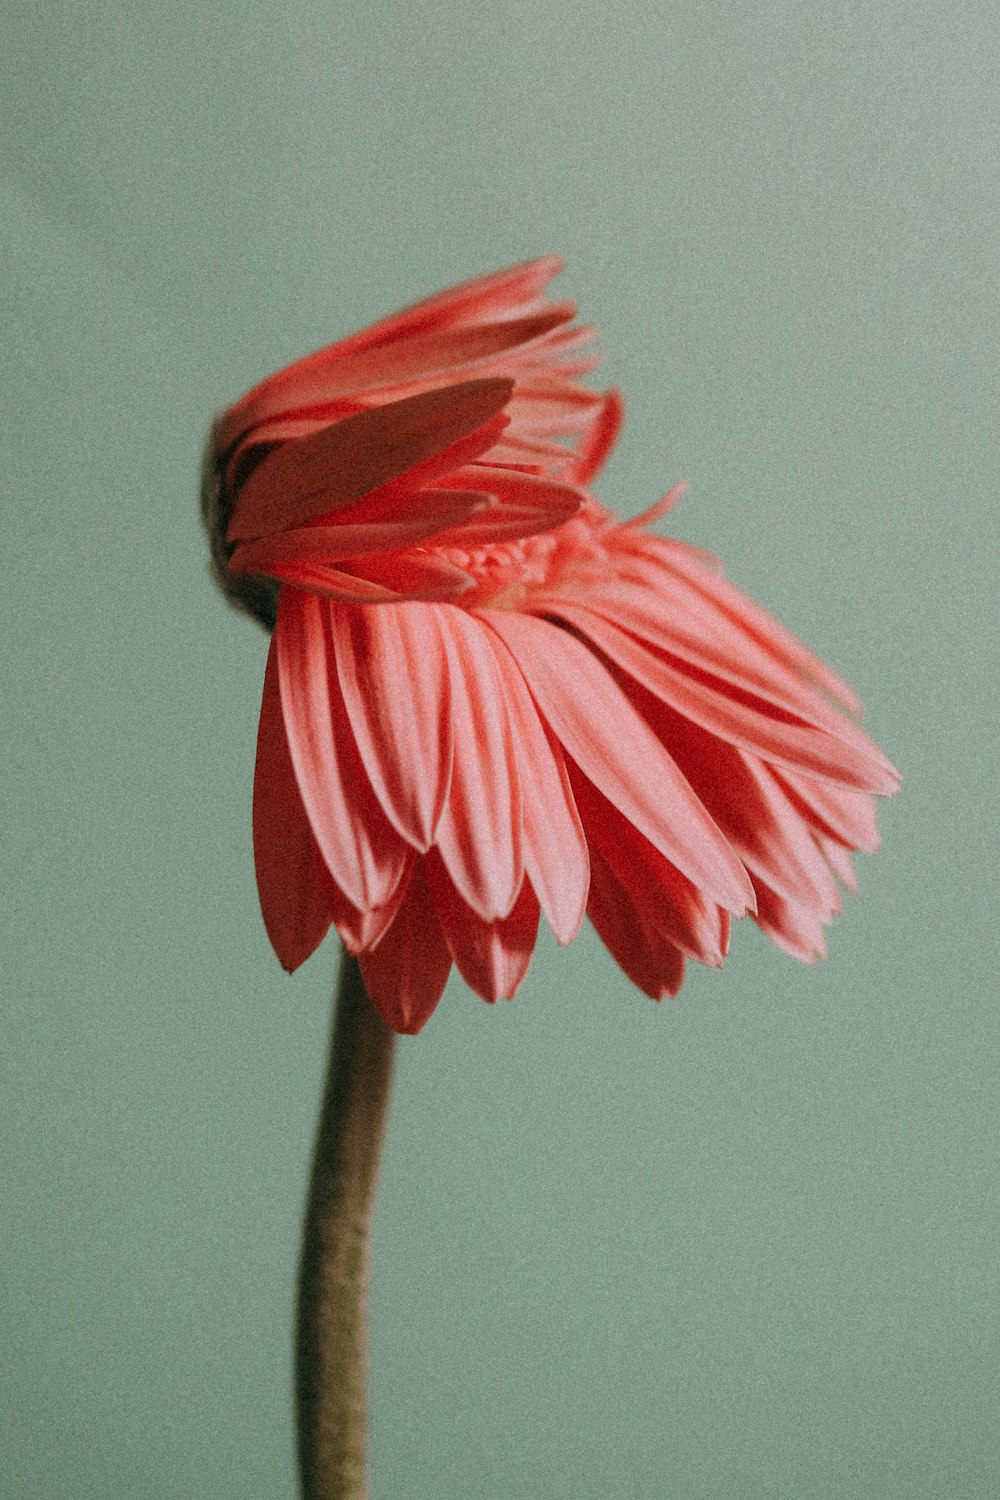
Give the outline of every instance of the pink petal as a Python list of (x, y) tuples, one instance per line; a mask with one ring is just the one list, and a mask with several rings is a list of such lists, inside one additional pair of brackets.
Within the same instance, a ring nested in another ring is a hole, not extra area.
[(311, 594), (284, 589), (280, 592), (275, 639), (284, 719), (296, 777), (310, 825), (332, 878), (354, 906), (366, 912), (383, 906), (391, 899), (407, 865), (407, 848), (385, 818), (365, 774), (342, 699), (330, 636), (330, 605)]
[(660, 542), (656, 550), (676, 574), (685, 576), (702, 594), (704, 599), (721, 609), (741, 631), (753, 633), (759, 645), (776, 659), (794, 666), (852, 713), (859, 714), (862, 706), (850, 686), (819, 657), (805, 646), (796, 636), (753, 600), (722, 576), (706, 569), (694, 550), (679, 542), (654, 539)]
[(729, 926), (727, 914), (690, 882), (643, 837), (633, 825), (577, 771), (570, 774), (592, 854), (596, 853), (620, 887), (619, 901), (628, 896), (636, 925), (667, 940), (685, 954), (706, 965), (720, 967), (728, 949)]
[(745, 870), (669, 756), (606, 669), (585, 646), (550, 621), (496, 610), (482, 613), (514, 654), (541, 714), (565, 750), (584, 774), (680, 871), (722, 905), (739, 915), (753, 904), (753, 892)]
[(272, 640), (265, 673), (254, 782), (253, 809), (254, 853), (261, 910), (268, 936), (284, 968), (292, 973), (319, 945), (331, 925), (330, 895), (332, 886), (308, 822), (296, 782), (281, 709), (276, 650)]
[(677, 995), (683, 982), (685, 962), (681, 952), (658, 933), (648, 931), (636, 922), (634, 906), (629, 895), (599, 855), (593, 858), (588, 912), (597, 933), (628, 978), (649, 997), (657, 1001)]
[(516, 661), (498, 639), (495, 658), (503, 679), (516, 762), (521, 774), (524, 867), (558, 942), (568, 945), (577, 935), (585, 913), (589, 878), (589, 858), (587, 844), (561, 748), (545, 730)]
[(689, 783), (752, 875), (760, 875), (779, 893), (791, 899), (805, 899), (819, 908), (833, 910), (838, 898), (828, 866), (814, 843), (812, 819), (804, 818), (767, 766), (750, 754), (715, 737), (665, 705), (645, 696), (635, 703), (662, 742), (667, 745)]
[(520, 890), (523, 877), (521, 785), (503, 681), (491, 635), (480, 620), (451, 605), (440, 607), (451, 685), (454, 749), (452, 784), (437, 833), (438, 845), (450, 876), (464, 900), (487, 922), (508, 915)]
[(819, 729), (785, 711), (778, 712), (767, 700), (734, 688), (731, 683), (686, 664), (681, 671), (663, 651), (651, 649), (593, 609), (560, 602), (557, 613), (652, 694), (689, 719), (719, 737), (781, 766), (843, 783), (857, 790), (892, 793), (897, 787), (896, 774), (877, 748), (844, 722), (844, 737)]
[(485, 1000), (492, 1003), (501, 998), (513, 999), (529, 967), (536, 940), (540, 909), (534, 892), (526, 881), (509, 915), (491, 922), (484, 922), (458, 895), (440, 858), (432, 856), (427, 863), (427, 872), (434, 898), (435, 910), (456, 965), (469, 986)]
[(437, 918), (422, 863), (418, 861), (405, 899), (394, 921), (376, 947), (359, 955), (359, 963), (367, 992), (386, 1023), (398, 1032), (418, 1034), (434, 1010), (444, 989), (451, 968), (452, 958)]
[(872, 797), (782, 769), (775, 772), (776, 778), (811, 824), (848, 848), (873, 854), (879, 846), (880, 838), (877, 823), (877, 806)]
[(279, 414), (326, 398), (328, 372), (335, 372), (346, 356), (386, 346), (433, 330), (459, 327), (471, 321), (487, 321), (493, 314), (507, 319), (532, 315), (545, 309), (540, 292), (562, 266), (555, 257), (548, 258), (479, 278), (435, 295), (309, 355), (256, 385), (227, 413), (220, 439), (220, 449), (227, 450), (242, 436)]
[(805, 963), (812, 964), (816, 958), (826, 956), (826, 941), (821, 917), (801, 903), (789, 901), (770, 890), (761, 881), (755, 881), (758, 909), (754, 919), (765, 934), (783, 951)]
[(509, 380), (495, 379), (451, 385), (364, 411), (273, 450), (252, 472), (238, 492), (227, 535), (230, 542), (249, 539), (302, 525), (384, 484), (484, 425), (505, 405), (513, 387)]
[(453, 723), (449, 666), (439, 609), (432, 605), (406, 603), (379, 608), (332, 611), (331, 628), (340, 683), (354, 739), (382, 809), (399, 834), (416, 849), (425, 852), (433, 842), (451, 784), (453, 749)]

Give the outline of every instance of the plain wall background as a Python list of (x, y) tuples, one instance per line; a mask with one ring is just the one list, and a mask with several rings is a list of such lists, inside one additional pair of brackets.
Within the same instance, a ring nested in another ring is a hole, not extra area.
[(0, 1494), (80, 1500), (293, 1500), (289, 1338), (298, 1225), (326, 1043), (334, 944), (288, 980), (269, 951), (257, 911), (249, 841), (250, 785), (266, 639), (213, 593), (196, 516), (198, 454), (211, 412), (283, 362), (453, 280), (555, 250), (570, 266), (559, 286), (604, 333), (604, 378), (624, 387), (631, 420), (600, 492), (633, 514), (682, 476), (692, 485), (671, 526), (725, 558), (729, 572), (846, 674), (867, 704), (869, 727), (907, 776), (821, 966), (800, 968), (744, 923), (723, 974), (692, 969), (680, 1000), (659, 1008), (634, 993), (589, 931), (567, 952), (544, 940), (517, 1003), (488, 1009), (456, 980), (421, 1038), (403, 1043), (377, 1224), (372, 1462), (375, 1500), (978, 1499), (994, 1494), (1000, 1457), (997, 1146), (997, 435), (998, 40), (994, 7), (976, 3), (574, 3), (197, 4), (35, 2), (4, 17), (2, 159), (2, 906)]

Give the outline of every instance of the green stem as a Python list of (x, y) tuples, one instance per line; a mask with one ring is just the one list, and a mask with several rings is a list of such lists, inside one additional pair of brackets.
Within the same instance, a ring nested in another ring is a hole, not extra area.
[(299, 1281), (296, 1356), (296, 1392), (298, 1451), (303, 1500), (366, 1500), (366, 1415), (369, 1236), (393, 1067), (395, 1035), (374, 1009), (366, 993), (356, 960), (344, 953), (340, 972), (327, 1079), (320, 1117), (306, 1212)]

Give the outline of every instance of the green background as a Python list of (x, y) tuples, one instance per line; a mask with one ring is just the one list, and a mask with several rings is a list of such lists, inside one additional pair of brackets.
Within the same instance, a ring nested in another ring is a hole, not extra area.
[(969, 3), (555, 3), (194, 4), (7, 4), (2, 69), (2, 967), (0, 1490), (5, 1500), (293, 1500), (288, 1341), (298, 1225), (325, 1048), (333, 943), (289, 980), (268, 950), (250, 865), (250, 784), (266, 639), (212, 591), (195, 513), (199, 448), (211, 412), (286, 360), (456, 279), (554, 250), (570, 265), (559, 286), (604, 333), (604, 376), (624, 387), (631, 419), (601, 495), (633, 514), (683, 476), (692, 486), (671, 527), (725, 557), (730, 573), (849, 676), (867, 705), (869, 727), (907, 776), (823, 965), (801, 968), (744, 923), (724, 973), (692, 970), (680, 1000), (657, 1008), (634, 992), (589, 931), (567, 952), (545, 938), (517, 1003), (489, 1009), (455, 980), (423, 1036), (403, 1043), (377, 1222), (372, 1463), (374, 1500), (618, 1500), (994, 1496), (1000, 1466), (997, 1127), (997, 395), (998, 48), (995, 7)]

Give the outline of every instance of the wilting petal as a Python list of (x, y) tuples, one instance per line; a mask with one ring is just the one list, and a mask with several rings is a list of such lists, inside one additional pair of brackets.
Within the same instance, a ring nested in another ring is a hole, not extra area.
[(421, 1030), (437, 1005), (451, 969), (452, 958), (436, 915), (422, 865), (418, 862), (404, 902), (391, 926), (375, 947), (359, 954), (359, 963), (366, 990), (388, 1025), (399, 1032), (415, 1034)]
[(406, 866), (406, 846), (385, 818), (365, 774), (343, 704), (329, 632), (329, 605), (312, 595), (284, 589), (280, 597), (275, 637), (283, 714), (296, 778), (313, 833), (332, 877), (353, 905), (365, 911), (384, 906), (391, 898)]
[(663, 746), (633, 708), (608, 671), (586, 647), (549, 621), (495, 610), (484, 614), (518, 660), (538, 709), (566, 751), (583, 773), (681, 872), (737, 915), (753, 904), (752, 888), (743, 868)]
[(340, 683), (353, 736), (371, 784), (388, 819), (403, 838), (422, 853), (431, 847), (451, 785), (453, 753), (453, 718), (448, 657), (439, 610), (432, 606), (405, 603), (373, 609), (332, 611), (331, 628)]
[(239, 491), (228, 529), (229, 542), (247, 540), (302, 525), (350, 502), (393, 479), (482, 426), (503, 407), (513, 388), (510, 380), (494, 379), (451, 385), (364, 411), (275, 449), (254, 469)]
[(447, 803), (438, 827), (437, 842), (450, 876), (463, 899), (486, 922), (508, 915), (521, 888), (523, 876), (521, 786), (503, 680), (491, 636), (478, 619), (453, 606), (442, 606), (441, 617), (451, 683), (454, 749), (452, 781)]
[(299, 794), (288, 746), (281, 706), (275, 645), (272, 641), (266, 668), (258, 738), (253, 803), (254, 852), (259, 896), (266, 931), (283, 967), (293, 972), (319, 945), (331, 925), (328, 877)]

